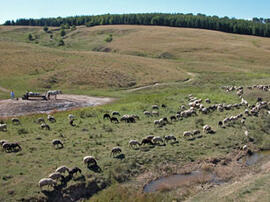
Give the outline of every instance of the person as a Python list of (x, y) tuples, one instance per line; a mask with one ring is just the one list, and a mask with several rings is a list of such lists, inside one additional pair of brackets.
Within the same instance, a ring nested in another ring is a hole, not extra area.
[(10, 93), (11, 99), (14, 99), (15, 98), (15, 94), (14, 93), (12, 89)]

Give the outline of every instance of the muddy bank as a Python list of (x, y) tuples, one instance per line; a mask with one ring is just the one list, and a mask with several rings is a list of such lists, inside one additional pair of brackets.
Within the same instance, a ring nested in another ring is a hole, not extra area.
[(71, 95), (63, 94), (57, 96), (57, 100), (51, 99), (53, 100), (43, 100), (39, 99), (27, 100), (18, 99), (20, 100), (10, 100), (12, 99), (4, 100), (0, 100), (0, 117), (10, 117), (26, 115), (32, 114), (47, 113), (58, 111), (62, 111), (85, 107), (101, 105), (109, 103), (116, 99), (110, 98), (93, 97), (81, 95)]

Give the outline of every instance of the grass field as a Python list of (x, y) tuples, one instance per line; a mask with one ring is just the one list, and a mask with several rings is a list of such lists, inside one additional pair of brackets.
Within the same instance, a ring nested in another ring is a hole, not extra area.
[[(8, 201), (26, 199), (33, 197), (41, 199), (46, 196), (50, 199), (60, 197), (58, 192), (41, 192), (38, 183), (39, 179), (46, 177), (60, 165), (77, 166), (81, 168), (84, 177), (69, 181), (64, 189), (66, 195), (77, 186), (87, 187), (88, 197), (96, 194), (89, 201), (160, 201), (184, 200), (193, 197), (197, 201), (195, 193), (187, 190), (183, 195), (178, 189), (147, 195), (142, 193), (142, 187), (133, 182), (140, 176), (151, 171), (155, 176), (173, 173), (173, 167), (181, 167), (187, 163), (209, 158), (224, 156), (240, 148), (245, 144), (250, 144), (256, 149), (270, 149), (269, 116), (261, 114), (257, 117), (249, 117), (246, 122), (250, 135), (256, 140), (251, 144), (244, 135), (244, 128), (238, 123), (225, 129), (219, 128), (217, 122), (227, 117), (244, 111), (244, 107), (230, 111), (211, 113), (207, 115), (199, 115), (169, 124), (162, 128), (155, 127), (153, 121), (158, 118), (144, 116), (143, 110), (151, 110), (153, 104), (167, 104), (167, 109), (160, 109), (160, 117), (168, 117), (176, 112), (182, 104), (188, 105), (187, 95), (192, 94), (201, 99), (210, 98), (213, 103), (239, 103), (240, 99), (236, 96), (235, 92), (227, 93), (219, 87), (223, 85), (238, 85), (269, 84), (270, 80), (270, 39), (265, 38), (227, 34), (213, 31), (149, 26), (120, 26), (77, 27), (76, 31), (69, 31), (64, 39), (65, 47), (56, 47), (54, 39), (50, 41), (48, 34), (38, 27), (0, 27), (0, 86), (9, 89), (13, 89), (18, 97), (27, 89), (35, 91), (44, 91), (48, 89), (61, 89), (66, 93), (119, 97), (117, 102), (104, 106), (54, 114), (57, 122), (51, 125), (52, 131), (41, 130), (38, 124), (33, 122), (38, 118), (46, 115), (38, 115), (21, 117), (21, 126), (12, 126), (11, 120), (7, 120), (8, 132), (0, 132), (0, 139), (19, 142), (23, 149), (16, 153), (6, 153), (0, 150), (0, 201)], [(222, 187), (215, 188), (209, 195), (203, 192), (198, 197), (204, 201), (211, 200), (224, 189), (229, 189), (232, 194), (227, 196), (220, 195), (221, 200), (242, 200), (241, 193), (247, 190), (253, 194), (262, 193), (269, 198), (269, 190), (265, 189), (270, 179), (268, 174), (257, 174), (251, 179), (251, 184), (242, 184), (238, 189)], [(152, 147), (144, 146), (137, 151), (128, 147), (128, 140), (133, 139), (139, 140), (148, 135), (163, 136), (173, 134), (177, 137), (178, 143)], [(138, 114), (141, 119), (134, 124), (113, 124), (102, 119), (103, 113), (117, 111), (123, 114)], [(216, 131), (215, 135), (203, 134), (202, 138), (188, 141), (182, 135), (185, 130), (202, 129), (203, 124), (210, 124)], [(82, 161), (85, 155), (94, 155), (102, 172), (94, 172), (86, 168)], [(244, 97), (253, 104), (258, 96), (266, 100), (270, 100), (269, 93), (257, 90), (245, 91)], [(110, 158), (110, 150), (116, 146), (121, 146), (125, 159)], [(156, 83), (169, 83), (148, 89), (130, 92), (125, 89)], [(51, 140), (60, 138), (64, 143), (64, 148), (59, 150), (52, 149)], [(70, 112), (76, 116), (76, 127), (70, 127), (67, 116)], [(26, 39), (29, 33), (39, 36), (37, 40), (30, 42)], [(113, 39), (109, 44), (103, 40), (111, 33)], [(51, 27), (54, 37), (59, 37), (59, 30)], [(0, 98), (7, 98), (8, 94), (0, 91)], [(72, 196), (76, 198), (79, 194), (75, 192)], [(256, 183), (256, 188), (252, 188), (252, 183)], [(187, 73), (194, 73), (194, 78)], [(188, 82), (184, 81), (189, 78), (193, 78)], [(257, 182), (263, 185), (257, 186)]]

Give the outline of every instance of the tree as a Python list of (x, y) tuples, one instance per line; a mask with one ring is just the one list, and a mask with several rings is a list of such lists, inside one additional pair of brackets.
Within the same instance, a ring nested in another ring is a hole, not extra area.
[(43, 28), (44, 31), (47, 32), (48, 32), (48, 26), (46, 24)]

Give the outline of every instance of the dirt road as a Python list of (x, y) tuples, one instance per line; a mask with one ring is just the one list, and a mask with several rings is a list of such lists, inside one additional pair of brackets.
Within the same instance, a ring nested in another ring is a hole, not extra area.
[(47, 101), (45, 100), (13, 100), (9, 99), (5, 100), (0, 100), (0, 117), (10, 117), (42, 113), (49, 113), (55, 111), (63, 111), (72, 109), (77, 108), (93, 106), (101, 105), (109, 103), (116, 99), (110, 98), (93, 97), (81, 95), (73, 95), (61, 94), (63, 95), (58, 95), (57, 100), (52, 99)]

